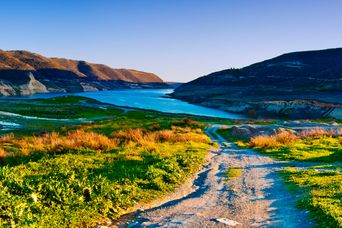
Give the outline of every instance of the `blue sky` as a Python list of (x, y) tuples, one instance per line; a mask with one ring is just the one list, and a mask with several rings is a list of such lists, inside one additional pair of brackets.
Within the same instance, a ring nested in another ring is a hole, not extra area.
[(212, 72), (232, 67), (240, 67), (284, 53), (293, 51), (342, 47), (342, 1), (337, 0), (232, 0), (44, 0), (0, 0), (0, 50), (22, 49), (32, 51), (51, 57), (61, 57), (86, 60), (91, 62), (107, 64), (115, 68), (132, 68), (156, 73), (167, 81), (187, 81)]

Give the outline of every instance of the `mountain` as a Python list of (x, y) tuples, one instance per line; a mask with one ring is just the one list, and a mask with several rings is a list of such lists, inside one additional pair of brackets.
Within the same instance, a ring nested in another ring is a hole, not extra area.
[(264, 116), (278, 116), (292, 118), (316, 118), (327, 117), (342, 118), (342, 48), (332, 49), (289, 53), (239, 69), (229, 69), (217, 72), (204, 76), (178, 87), (172, 95), (173, 97), (205, 106), (218, 108), (227, 111), (246, 114), (253, 117)]
[(155, 87), (166, 87), (167, 85), (155, 74), (135, 70), (123, 69), (114, 69), (108, 66), (101, 64), (94, 64), (83, 61), (72, 60), (60, 58), (48, 58), (41, 55), (25, 51), (4, 51), (0, 50), (0, 95), (24, 95), (42, 92), (78, 92), (83, 91), (106, 90), (118, 88)]

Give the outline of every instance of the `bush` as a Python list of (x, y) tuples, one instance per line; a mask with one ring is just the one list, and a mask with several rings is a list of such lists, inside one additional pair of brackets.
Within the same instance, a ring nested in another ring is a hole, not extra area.
[(0, 143), (2, 144), (6, 143), (10, 143), (13, 139), (14, 137), (13, 133), (9, 133), (11, 134), (7, 134), (0, 137)]
[(4, 159), (6, 157), (6, 153), (4, 149), (1, 147), (0, 148), (0, 160)]
[(275, 136), (277, 141), (282, 144), (288, 145), (292, 143), (299, 138), (293, 133), (289, 131), (283, 130), (279, 131)]
[(295, 134), (287, 130), (280, 129), (276, 134), (270, 135), (261, 135), (255, 136), (250, 139), (249, 145), (252, 147), (261, 148), (265, 148), (276, 147), (282, 145), (290, 145), (295, 142), (298, 138)]
[(275, 147), (280, 145), (280, 144), (277, 140), (275, 136), (261, 135), (257, 135), (259, 136), (252, 137), (250, 140), (249, 144), (251, 147), (262, 148)]
[(171, 125), (176, 126), (184, 127), (197, 128), (203, 128), (204, 126), (204, 124), (198, 122), (190, 118), (185, 118), (177, 122), (175, 122)]

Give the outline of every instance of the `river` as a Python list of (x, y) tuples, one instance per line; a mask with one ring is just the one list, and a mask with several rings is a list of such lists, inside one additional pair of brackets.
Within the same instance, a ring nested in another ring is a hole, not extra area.
[(192, 104), (179, 100), (168, 97), (167, 94), (173, 93), (173, 89), (122, 89), (120, 90), (100, 91), (76, 93), (69, 94), (63, 93), (56, 93), (36, 94), (29, 96), (22, 97), (23, 99), (46, 98), (69, 95), (74, 95), (86, 97), (98, 100), (98, 101), (112, 104), (120, 106), (160, 111), (162, 112), (173, 113), (197, 115), (202, 116), (223, 118), (232, 119), (240, 119), (244, 118), (240, 115), (230, 113), (219, 110), (196, 105)]

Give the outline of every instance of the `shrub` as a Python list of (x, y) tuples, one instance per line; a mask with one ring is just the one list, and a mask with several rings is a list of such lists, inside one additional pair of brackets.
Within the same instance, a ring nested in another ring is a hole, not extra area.
[(92, 132), (86, 132), (82, 130), (78, 130), (68, 134), (66, 137), (67, 146), (70, 146), (70, 149), (74, 150), (78, 148), (87, 148), (99, 151), (107, 152), (112, 150), (116, 148), (118, 145), (119, 141), (116, 139), (109, 138), (103, 135)]
[(153, 125), (152, 123), (151, 130), (155, 131), (156, 130), (160, 130), (161, 128), (161, 126), (159, 124), (155, 123)]
[(0, 160), (1, 160), (6, 157), (6, 152), (1, 146), (0, 148)]
[(112, 135), (114, 137), (118, 139), (122, 142), (128, 143), (131, 142), (142, 142), (144, 139), (144, 130), (140, 128), (131, 128), (133, 129), (125, 130), (121, 130), (117, 132), (113, 132)]
[(280, 143), (278, 142), (276, 137), (272, 135), (271, 136), (265, 135), (257, 135), (259, 136), (255, 136), (250, 139), (249, 145), (252, 147), (260, 148), (275, 147), (280, 145)]
[(190, 118), (185, 118), (177, 122), (175, 122), (171, 125), (176, 126), (184, 127), (197, 128), (203, 128), (204, 126), (204, 124), (198, 122)]
[(0, 142), (1, 144), (6, 143), (8, 143), (12, 141), (14, 137), (13, 133), (9, 133), (11, 134), (7, 134), (0, 137)]
[(288, 145), (292, 143), (299, 138), (293, 133), (289, 131), (285, 130), (282, 130), (278, 132), (275, 136), (277, 141), (282, 144)]

